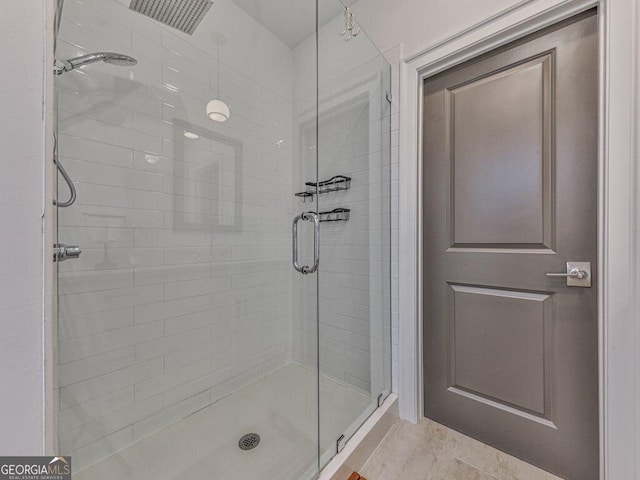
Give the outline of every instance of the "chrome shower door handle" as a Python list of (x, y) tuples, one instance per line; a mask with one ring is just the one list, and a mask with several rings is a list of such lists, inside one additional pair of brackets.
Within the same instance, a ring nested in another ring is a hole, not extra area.
[[(294, 218), (292, 225), (292, 262), (295, 270), (303, 274), (309, 274), (314, 273), (317, 271), (319, 264), (319, 235), (320, 223), (319, 216), (313, 212), (304, 212)], [(298, 260), (298, 222), (301, 220), (310, 221), (314, 221), (314, 262), (313, 266), (300, 266)]]
[(302, 214), (295, 216), (292, 225), (292, 262), (295, 270), (303, 274), (303, 269), (298, 263), (298, 244), (297, 240), (298, 232), (298, 223), (302, 218)]
[(303, 273), (315, 273), (318, 269), (319, 265), (320, 233), (320, 220), (319, 215), (313, 212), (306, 212), (306, 217), (302, 217), (306, 220), (312, 220), (314, 223), (314, 263), (311, 268), (307, 267), (308, 270)]

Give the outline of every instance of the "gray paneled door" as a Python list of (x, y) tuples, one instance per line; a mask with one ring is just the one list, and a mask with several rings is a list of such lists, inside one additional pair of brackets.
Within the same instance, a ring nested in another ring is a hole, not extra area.
[[(424, 92), (424, 289), (425, 403), (426, 416), (570, 480), (594, 480), (598, 478), (598, 342), (596, 273), (597, 261), (597, 182), (598, 68), (597, 15), (588, 13), (426, 80)], [(567, 286), (567, 278), (549, 277), (546, 273), (563, 273), (568, 261), (591, 262), (593, 288)]]

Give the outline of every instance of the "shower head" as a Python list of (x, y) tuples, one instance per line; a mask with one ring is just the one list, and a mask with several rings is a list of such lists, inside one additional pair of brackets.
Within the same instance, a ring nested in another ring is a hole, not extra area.
[(132, 66), (137, 64), (137, 60), (135, 58), (122, 54), (110, 52), (100, 52), (96, 53), (88, 54), (63, 61), (57, 61), (55, 73), (59, 75), (60, 74), (98, 62), (103, 62), (119, 66)]

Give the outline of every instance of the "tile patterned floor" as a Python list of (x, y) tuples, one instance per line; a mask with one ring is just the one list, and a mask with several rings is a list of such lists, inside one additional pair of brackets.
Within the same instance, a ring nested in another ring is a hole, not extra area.
[(518, 459), (427, 419), (423, 419), (416, 425), (403, 421), (398, 421), (359, 474), (370, 480), (563, 480), (558, 477), (537, 468)]

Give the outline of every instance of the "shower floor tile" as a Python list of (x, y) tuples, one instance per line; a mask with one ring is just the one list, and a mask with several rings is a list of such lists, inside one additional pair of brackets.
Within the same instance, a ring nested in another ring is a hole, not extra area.
[[(288, 364), (255, 382), (180, 421), (141, 440), (74, 475), (74, 480), (173, 480), (181, 479), (204, 480), (252, 480), (258, 478), (266, 480), (300, 480), (308, 477), (317, 470), (317, 377), (313, 370), (294, 364)], [(325, 377), (321, 377), (322, 424), (323, 451), (333, 448), (335, 441), (372, 403), (369, 397)], [(261, 443), (253, 450), (243, 451), (238, 446), (238, 441), (245, 433), (258, 433), (261, 437)]]

